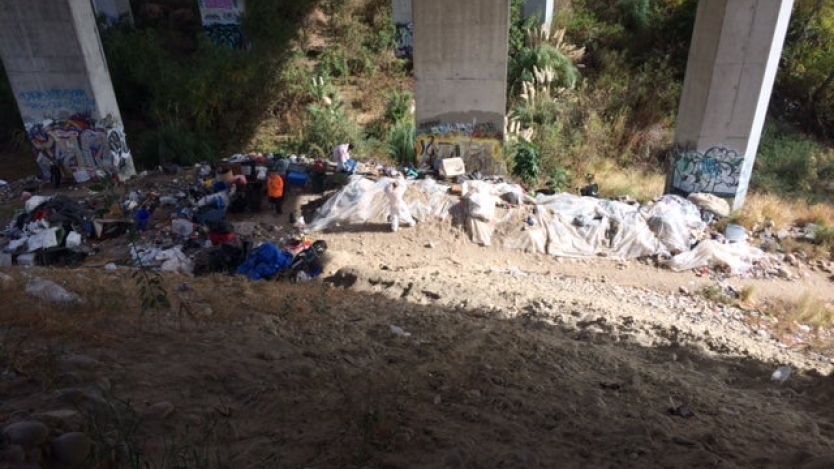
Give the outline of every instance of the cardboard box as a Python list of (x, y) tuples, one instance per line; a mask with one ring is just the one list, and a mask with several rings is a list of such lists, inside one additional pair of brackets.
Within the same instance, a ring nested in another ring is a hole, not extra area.
[(441, 176), (445, 178), (458, 176), (466, 174), (464, 162), (462, 158), (457, 157), (455, 158), (447, 158), (442, 160), (441, 165), (439, 171)]

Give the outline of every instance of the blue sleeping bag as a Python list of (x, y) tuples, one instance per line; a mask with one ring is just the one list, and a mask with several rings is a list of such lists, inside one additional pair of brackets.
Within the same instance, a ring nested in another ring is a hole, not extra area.
[(279, 272), (287, 269), (292, 265), (293, 255), (280, 249), (272, 243), (264, 243), (255, 250), (237, 269), (237, 273), (247, 276), (251, 280), (269, 279)]

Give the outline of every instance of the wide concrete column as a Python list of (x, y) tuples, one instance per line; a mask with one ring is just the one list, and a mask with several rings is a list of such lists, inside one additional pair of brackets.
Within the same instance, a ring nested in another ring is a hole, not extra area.
[(25, 127), (39, 165), (47, 175), (52, 161), (61, 167), (65, 177), (83, 177), (92, 170), (102, 169), (125, 178), (135, 174), (131, 153), (126, 143), (120, 114), (100, 40), (90, 0), (0, 0), (0, 53)]
[(681, 150), (676, 153), (668, 178), (667, 191), (677, 193), (706, 192), (732, 199), (734, 209), (740, 208), (744, 203), (793, 4), (793, 0), (699, 0), (696, 20), (676, 126), (675, 143)]
[(414, 25), (414, 62), (418, 164), (432, 164), (439, 159), (451, 157), (463, 157), (467, 171), (479, 170), (485, 174), (501, 174), (505, 171), (502, 152), (506, 110), (508, 45), (510, 0), (469, 0), (465, 2), (445, 0), (420, 0), (413, 3)]

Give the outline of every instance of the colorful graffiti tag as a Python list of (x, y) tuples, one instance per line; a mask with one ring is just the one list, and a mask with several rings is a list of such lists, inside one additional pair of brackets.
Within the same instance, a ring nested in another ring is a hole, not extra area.
[(244, 0), (200, 0), (199, 4), (203, 27), (207, 35), (215, 44), (235, 49), (241, 49), (246, 47), (246, 43), (241, 26), (241, 16), (244, 12)]
[(82, 169), (93, 170), (100, 169), (125, 179), (135, 174), (132, 158), (125, 137), (123, 126), (119, 124), (92, 120), (88, 114), (79, 114), (65, 120), (26, 124), (26, 128), (37, 162), (45, 177), (49, 177), (51, 166), (57, 165), (65, 178), (72, 178), (75, 172)]
[(503, 159), (503, 132), (499, 130), (491, 123), (473, 124), (427, 122), (419, 126), (418, 135), (416, 139), (416, 156), (418, 166), (437, 168), (442, 160), (446, 158), (459, 157), (463, 159), (467, 172), (479, 171), (486, 175), (500, 175), (506, 172), (505, 163)]
[(740, 183), (744, 157), (739, 155), (736, 151), (721, 147), (713, 147), (703, 153), (686, 150), (677, 150), (673, 156), (673, 173), (672, 190), (685, 194), (700, 192), (710, 193), (720, 196), (731, 197), (735, 196)]
[(413, 23), (398, 23), (396, 26), (396, 34), (395, 39), (396, 45), (396, 49), (395, 53), (398, 58), (413, 58)]
[(92, 118), (97, 103), (91, 94), (82, 89), (49, 89), (45, 90), (26, 90), (17, 93), (16, 97), (35, 158), (45, 178), (49, 178), (52, 166), (56, 166), (69, 179), (79, 170), (102, 170), (125, 179), (135, 175), (133, 161), (126, 140), (122, 124), (110, 118), (100, 119)]

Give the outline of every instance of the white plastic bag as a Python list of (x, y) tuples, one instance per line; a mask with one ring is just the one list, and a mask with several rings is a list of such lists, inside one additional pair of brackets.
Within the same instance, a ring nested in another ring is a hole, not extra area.
[(73, 231), (67, 234), (66, 243), (66, 247), (70, 249), (75, 248), (80, 246), (82, 242), (82, 238), (80, 233)]
[(469, 202), (469, 214), (472, 218), (487, 222), (491, 222), (495, 215), (495, 211), (497, 200), (496, 196), (480, 191), (476, 191), (466, 196)]
[(47, 249), (53, 247), (58, 246), (57, 233), (58, 227), (53, 227), (40, 232), (28, 238), (27, 243), (27, 250), (30, 252), (43, 249)]
[(683, 271), (701, 267), (726, 266), (732, 274), (741, 274), (747, 272), (754, 264), (767, 256), (765, 252), (746, 243), (739, 243), (725, 244), (715, 240), (707, 240), (700, 242), (693, 250), (677, 254), (666, 263), (672, 271)]

